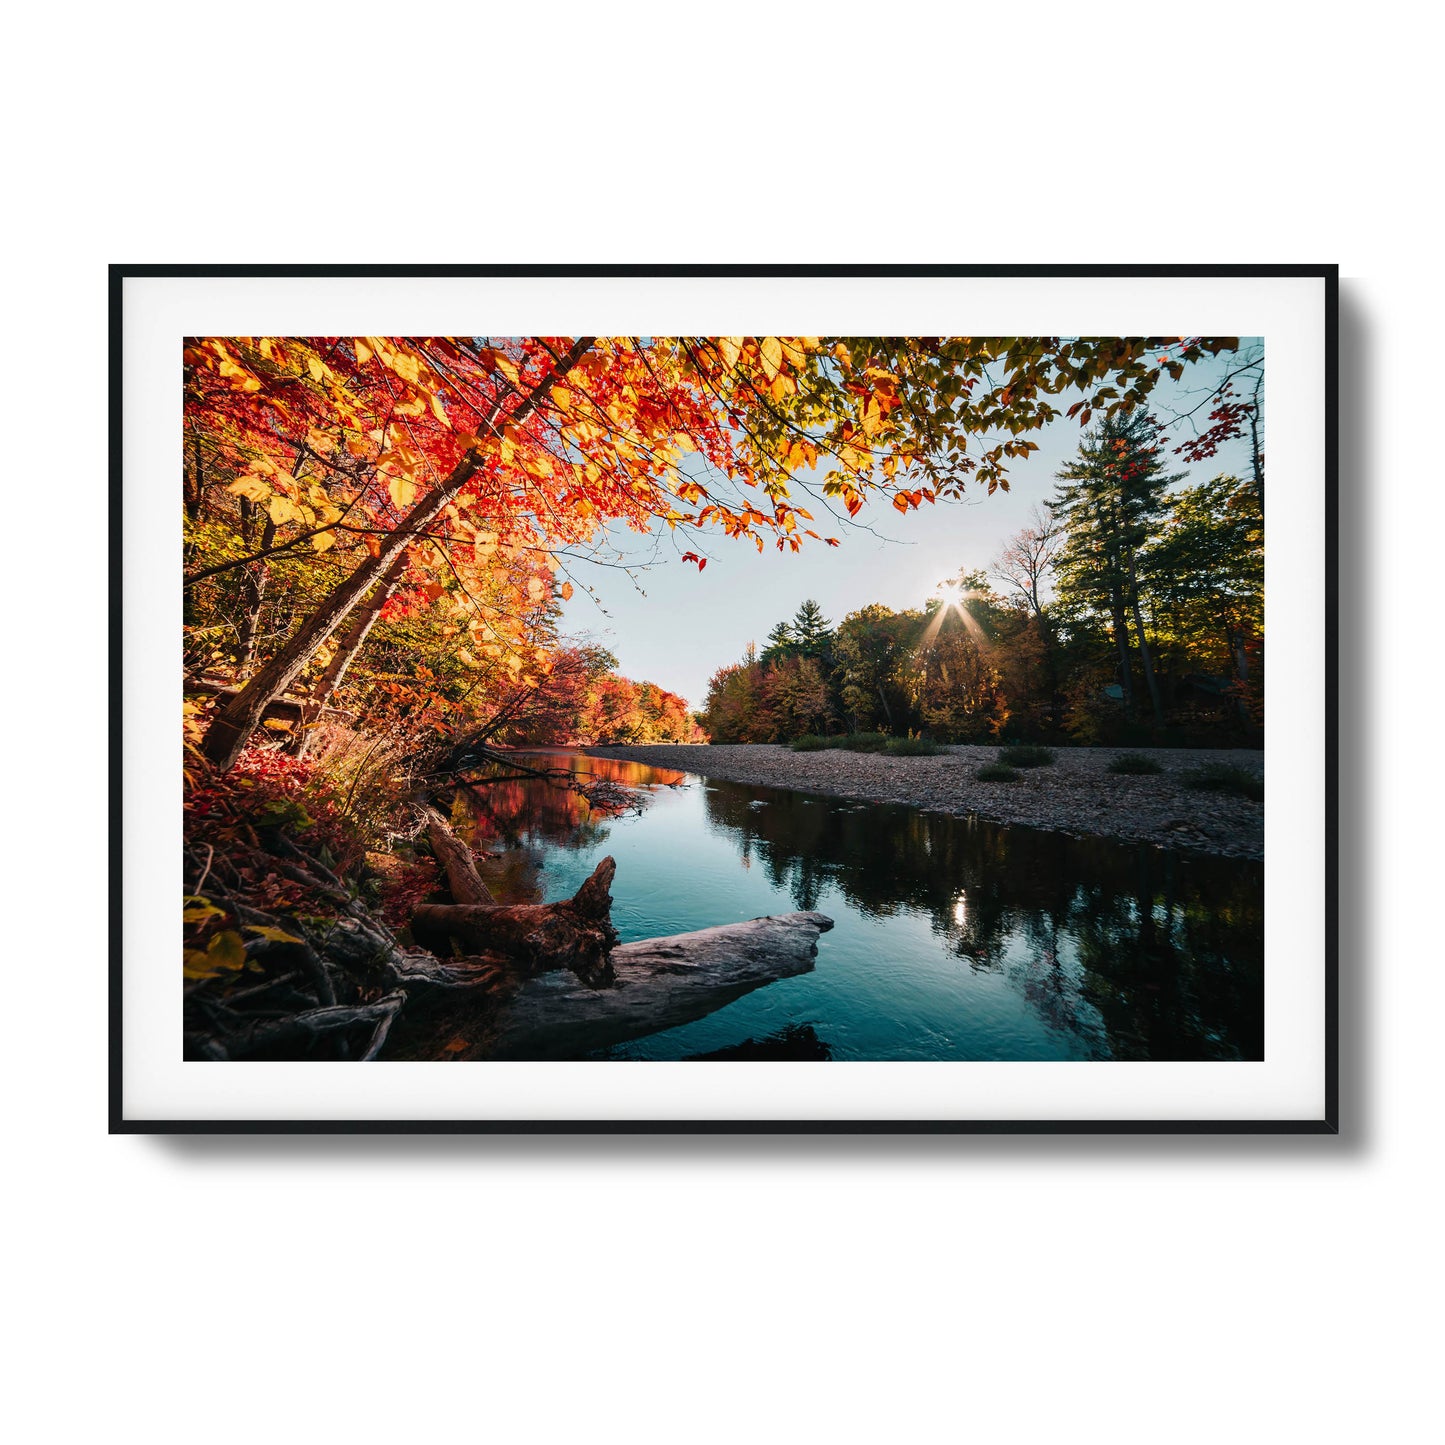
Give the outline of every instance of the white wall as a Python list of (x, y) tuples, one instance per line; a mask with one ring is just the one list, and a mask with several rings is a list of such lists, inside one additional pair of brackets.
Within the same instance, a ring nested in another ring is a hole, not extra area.
[[(94, 16), (33, 6), (12, 21), (7, 147), (15, 155), (3, 348), (10, 537), (41, 537), (6, 590), (10, 806), (5, 1026), (11, 1404), (21, 1440), (219, 1440), (592, 1439), (1395, 1440), (1425, 1433), (1427, 1347), (1439, 1300), (1438, 1036), (1442, 1012), (1433, 780), (1435, 652), (1410, 624), (1438, 620), (1440, 291), (1434, 17), (1406, 7), (1028, 7), (1017, 23), (944, 8), (774, 5), (446, 13), (439, 7), (114, 7)], [(829, 1141), (229, 1140), (108, 1138), (104, 1131), (103, 744), (78, 683), (103, 669), (104, 287), (107, 261), (576, 260), (1339, 261), (1344, 270), (1345, 1134), (1341, 1139)]]

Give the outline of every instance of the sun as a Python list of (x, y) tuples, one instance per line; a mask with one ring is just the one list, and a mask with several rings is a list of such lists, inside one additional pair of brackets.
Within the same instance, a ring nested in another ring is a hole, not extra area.
[(955, 583), (948, 580), (939, 584), (936, 591), (942, 601), (942, 610), (947, 612), (950, 608), (961, 612), (964, 594), (962, 589)]

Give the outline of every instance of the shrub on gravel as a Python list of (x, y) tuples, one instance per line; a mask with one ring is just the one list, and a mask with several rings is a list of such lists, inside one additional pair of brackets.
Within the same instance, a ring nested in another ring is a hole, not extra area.
[(1264, 797), (1264, 780), (1246, 769), (1223, 763), (1211, 763), (1185, 774), (1182, 781), (1186, 787), (1198, 790), (1227, 793), (1262, 802)]
[(998, 757), (999, 763), (1015, 767), (1031, 768), (1053, 764), (1056, 756), (1054, 751), (1046, 747), (1031, 745), (1018, 745), (1001, 748)]
[(849, 751), (862, 752), (883, 752), (890, 741), (886, 734), (862, 732), (864, 733), (851, 733), (839, 739), (837, 745)]
[(978, 769), (975, 775), (978, 781), (993, 782), (1014, 782), (1020, 779), (1020, 774), (1014, 769), (999, 763), (985, 765)]
[(900, 756), (929, 756), (941, 754), (945, 750), (934, 742), (923, 738), (900, 738), (889, 739), (885, 750), (889, 755)]
[(1107, 771), (1114, 774), (1131, 775), (1141, 775), (1160, 774), (1163, 770), (1160, 764), (1152, 758), (1139, 753), (1125, 753), (1117, 756), (1108, 764)]
[(810, 734), (801, 736), (793, 740), (790, 744), (791, 750), (802, 752), (830, 749), (837, 746), (837, 740), (819, 735)]

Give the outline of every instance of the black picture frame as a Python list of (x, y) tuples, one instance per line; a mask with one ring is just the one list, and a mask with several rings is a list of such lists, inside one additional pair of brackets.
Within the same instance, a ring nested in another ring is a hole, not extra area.
[[(1339, 554), (1339, 266), (1331, 265), (656, 265), (113, 265), (109, 269), (109, 669), (109, 1131), (114, 1134), (537, 1134), (812, 1134), (816, 1135), (1051, 1134), (1334, 1134), (1339, 1132)], [(904, 279), (1318, 279), (1324, 284), (1324, 473), (1324, 820), (1324, 1108), (1320, 1117), (1271, 1119), (794, 1119), (649, 1119), (213, 1119), (129, 1117), (124, 1101), (124, 857), (123, 712), (124, 572), (126, 561), (123, 389), (124, 283), (131, 278), (356, 278), (821, 278)]]

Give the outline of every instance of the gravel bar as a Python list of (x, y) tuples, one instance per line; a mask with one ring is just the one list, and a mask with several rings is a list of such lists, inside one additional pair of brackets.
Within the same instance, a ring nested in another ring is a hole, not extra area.
[[(1020, 770), (1018, 782), (981, 782), (974, 776), (979, 766), (997, 761), (997, 746), (954, 746), (933, 757), (896, 757), (835, 749), (797, 753), (782, 745), (670, 745), (589, 746), (586, 753), (690, 772), (709, 778), (877, 802), (905, 804), (928, 810), (1065, 832), (1075, 836), (1099, 836), (1224, 856), (1260, 859), (1263, 855), (1264, 805), (1235, 795), (1191, 789), (1183, 785), (1184, 774), (1213, 762), (1264, 773), (1263, 751), (1058, 747), (1053, 765)], [(1154, 775), (1110, 774), (1109, 761), (1124, 752), (1153, 757), (1164, 771)]]

